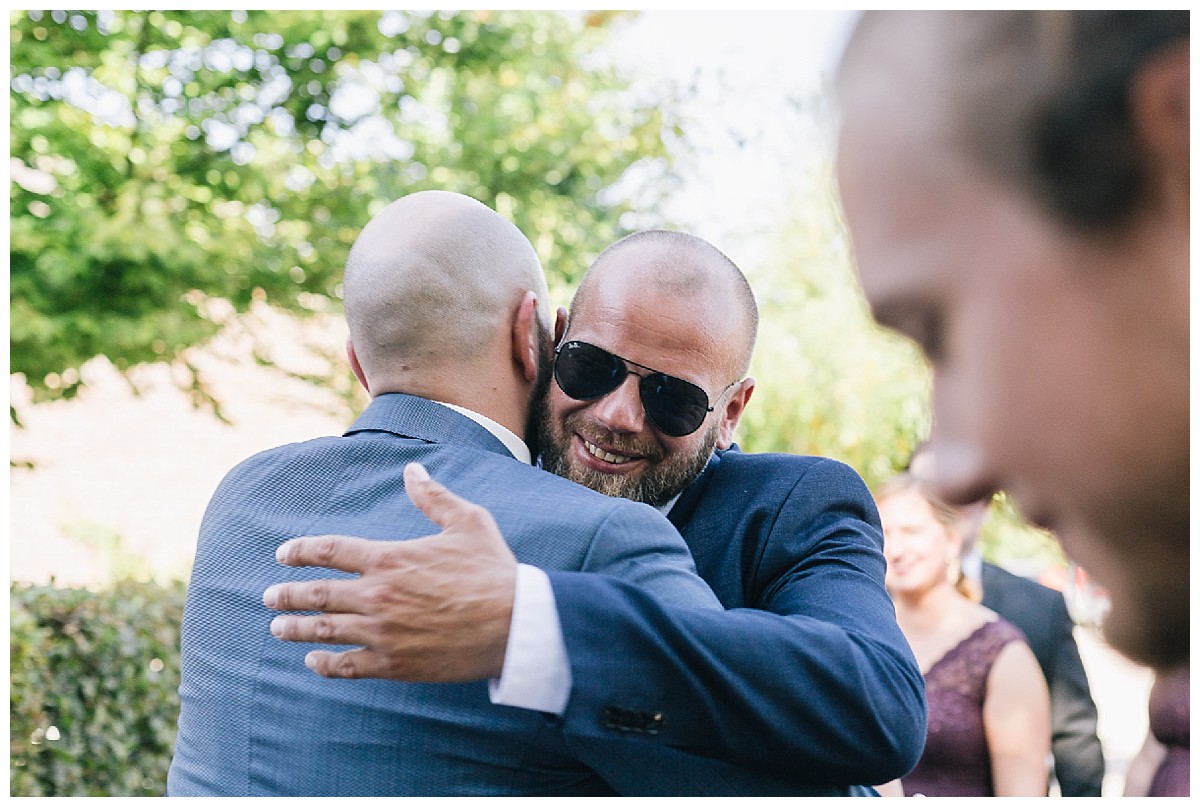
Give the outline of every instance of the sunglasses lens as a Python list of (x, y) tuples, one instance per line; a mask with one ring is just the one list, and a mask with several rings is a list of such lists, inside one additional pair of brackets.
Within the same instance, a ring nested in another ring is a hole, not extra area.
[(665, 435), (680, 437), (690, 434), (700, 427), (708, 413), (708, 400), (704, 390), (689, 382), (660, 373), (652, 373), (642, 379), (640, 387), (643, 406), (648, 416)]
[(626, 374), (624, 365), (616, 356), (586, 343), (568, 342), (560, 348), (555, 362), (554, 373), (558, 385), (567, 396), (577, 400), (591, 400), (607, 394), (618, 387)]
[[(708, 412), (707, 394), (699, 387), (689, 382), (658, 372), (652, 372), (641, 378), (639, 389), (642, 405), (648, 417), (660, 431), (669, 436), (684, 436), (696, 431), (703, 422)], [(580, 342), (567, 342), (558, 349), (554, 369), (554, 376), (562, 392), (575, 400), (592, 400), (605, 396), (617, 388), (627, 375), (624, 361), (615, 355), (589, 344)]]

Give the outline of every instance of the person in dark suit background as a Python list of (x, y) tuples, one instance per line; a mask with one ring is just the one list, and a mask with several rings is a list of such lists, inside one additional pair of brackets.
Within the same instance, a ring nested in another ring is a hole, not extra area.
[(1072, 629), (1074, 625), (1061, 593), (1014, 574), (994, 564), (983, 562), (981, 568), (982, 603), (1021, 629), (1029, 643), (1050, 687), (1051, 701), (1053, 773), (1063, 796), (1100, 796), (1105, 771), (1103, 751), (1097, 733), (1098, 715)]
[[(982, 604), (1016, 626), (1023, 632), (1046, 679), (1051, 699), (1053, 773), (1063, 796), (1100, 796), (1105, 770), (1103, 750), (1097, 733), (1098, 715), (1073, 632), (1074, 624), (1061, 593), (984, 560), (979, 552), (978, 541), (990, 509), (990, 500), (954, 508), (958, 519), (958, 531), (962, 539), (961, 572), (981, 590)], [(908, 469), (919, 478), (931, 478), (934, 459), (926, 444), (920, 444), (913, 454)]]
[[(676, 765), (682, 751), (813, 782), (878, 783), (905, 774), (919, 758), (924, 736), (923, 683), (883, 584), (882, 534), (875, 505), (860, 476), (844, 464), (825, 458), (741, 453), (733, 444), (733, 433), (756, 382), (746, 374), (758, 321), (753, 295), (737, 267), (703, 239), (677, 232), (651, 231), (628, 237), (606, 250), (588, 271), (567, 314), (559, 312), (555, 379), (538, 418), (543, 467), (603, 492), (662, 507), (681, 531), (704, 577), (730, 612), (714, 614), (664, 606), (649, 593), (602, 575), (550, 573), (559, 624), (571, 683), (561, 723), (568, 736), (599, 746), (609, 755), (635, 755), (648, 765)], [(365, 643), (373, 655), (370, 671), (345, 669), (338, 654), (319, 654), (315, 670), (332, 675), (378, 674), (419, 680), (448, 660), (463, 657), (471, 641), (493, 641), (473, 624), (509, 607), (502, 599), (464, 605), (461, 591), (473, 575), (493, 574), (494, 568), (443, 565), (434, 573), (414, 568), (398, 575), (364, 570), (362, 584), (429, 596), (465, 614), (459, 625), (430, 638), (417, 652), (393, 652), (427, 618), (405, 606), (382, 608), (358, 601), (327, 604), (325, 617), (289, 618), (285, 639), (313, 639), (318, 618), (337, 637), (339, 622), (368, 618), (377, 628)], [(292, 561), (338, 565), (312, 552), (313, 539), (301, 538)], [(651, 716), (641, 725), (617, 725), (612, 715), (617, 706)], [(510, 655), (536, 645), (514, 621), (509, 638)], [(430, 671), (373, 662), (375, 658), (399, 658), (429, 665)], [(667, 794), (704, 793), (683, 776)], [(355, 539), (344, 538), (332, 550), (354, 551)], [(622, 734), (641, 733), (639, 744), (619, 742)], [(292, 605), (308, 608), (318, 603), (290, 596)], [(547, 646), (553, 629), (534, 633)]]
[[(474, 199), (440, 191), (407, 195), (384, 209), (363, 229), (346, 262), (345, 297), (350, 364), (373, 400), (347, 433), (267, 450), (243, 462), (225, 477), (209, 505), (201, 529), (182, 625), (179, 731), (168, 777), (168, 795), (606, 795), (652, 791), (683, 772), (639, 765), (633, 777), (628, 759), (583, 753), (539, 712), (493, 706), (486, 683), (448, 685), (322, 679), (304, 669), (304, 647), (273, 640), (268, 633), (271, 612), (262, 603), (264, 586), (278, 578), (277, 547), (298, 533), (355, 531), (368, 536), (362, 561), (371, 565), (382, 548), (427, 533), (443, 486), (432, 483), (422, 466), (486, 505), (512, 543), (502, 554), (550, 568), (605, 572), (654, 591), (663, 601), (720, 614), (718, 601), (696, 573), (686, 547), (665, 519), (649, 507), (597, 494), (530, 466), (525, 436), (530, 402), (548, 380), (550, 348), (545, 283), (535, 252), (514, 226)], [(725, 765), (717, 770), (692, 764), (686, 774), (750, 792), (781, 792), (781, 783)], [(433, 567), (456, 551), (454, 540), (413, 545), (417, 562)], [(483, 596), (488, 581), (478, 578), (466, 586), (469, 596)], [(329, 594), (350, 581), (325, 580), (319, 588)], [(292, 581), (315, 577), (311, 570), (289, 570)], [(490, 516), (478, 508), (458, 525)], [(502, 659), (504, 644), (481, 652)]]

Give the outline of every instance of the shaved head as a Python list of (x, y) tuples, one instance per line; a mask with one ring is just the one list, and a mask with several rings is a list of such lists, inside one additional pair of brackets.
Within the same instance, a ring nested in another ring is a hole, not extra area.
[[(551, 385), (539, 423), (543, 468), (601, 492), (660, 506), (682, 491), (704, 468), (716, 448), (729, 448), (742, 413), (756, 383), (746, 375), (757, 331), (757, 306), (744, 276), (724, 254), (702, 239), (680, 232), (656, 230), (633, 234), (606, 249), (587, 271), (575, 296), (563, 340), (580, 341), (637, 367), (614, 389), (597, 398), (572, 399), (559, 384)], [(660, 373), (699, 389), (706, 399), (707, 413), (692, 432), (681, 435), (664, 433), (647, 412), (642, 398), (643, 382), (648, 373)]]
[[(344, 302), (351, 339), (364, 373), (371, 381), (371, 388), (394, 386), (393, 381), (447, 368), (467, 369), (488, 355), (486, 349), (508, 325), (514, 309), (525, 292), (532, 291), (543, 301), (548, 299), (545, 277), (531, 244), (513, 224), (471, 197), (443, 191), (422, 191), (392, 202), (366, 225), (350, 251), (345, 269)], [(540, 307), (539, 325), (548, 334), (550, 326), (544, 307)]]
[(601, 284), (610, 287), (617, 284), (671, 300), (674, 308), (683, 311), (690, 309), (711, 319), (714, 327), (726, 332), (728, 348), (723, 366), (731, 381), (747, 374), (757, 333), (758, 311), (752, 291), (743, 274), (729, 258), (704, 239), (682, 232), (663, 230), (649, 230), (633, 234), (611, 245), (600, 254), (582, 279), (572, 302), (572, 317), (578, 316), (588, 308)]

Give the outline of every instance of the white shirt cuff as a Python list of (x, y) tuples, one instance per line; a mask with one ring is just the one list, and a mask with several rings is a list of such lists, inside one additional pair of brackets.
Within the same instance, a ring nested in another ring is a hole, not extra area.
[(562, 715), (569, 699), (572, 681), (570, 668), (551, 584), (548, 576), (542, 569), (518, 563), (512, 617), (501, 678), (489, 680), (489, 696), (493, 704), (511, 706)]

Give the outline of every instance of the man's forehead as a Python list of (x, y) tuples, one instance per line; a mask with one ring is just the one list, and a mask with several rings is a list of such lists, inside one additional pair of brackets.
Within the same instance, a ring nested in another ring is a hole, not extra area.
[(648, 285), (645, 291), (627, 288), (620, 293), (591, 295), (571, 317), (569, 338), (590, 342), (648, 367), (682, 377), (691, 378), (700, 367), (722, 366), (730, 360), (728, 354), (735, 341), (729, 316), (701, 315), (703, 305), (700, 295), (689, 298)]
[(573, 316), (587, 319), (600, 314), (611, 316), (613, 312), (645, 318), (658, 313), (669, 316), (682, 309), (698, 313), (711, 306), (723, 283), (717, 282), (712, 268), (704, 262), (709, 258), (689, 248), (656, 242), (627, 244), (597, 265), (588, 281), (589, 287)]
[(641, 285), (657, 276), (677, 273), (681, 266), (686, 267), (692, 261), (689, 247), (653, 238), (644, 238), (633, 243), (621, 244), (592, 269), (593, 282), (607, 289), (622, 288), (632, 285)]

